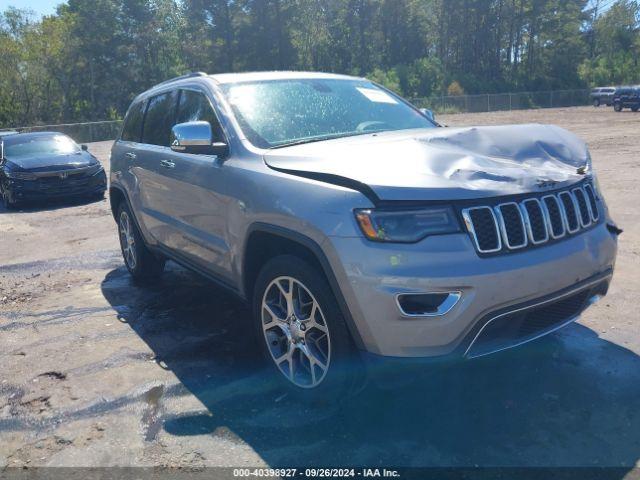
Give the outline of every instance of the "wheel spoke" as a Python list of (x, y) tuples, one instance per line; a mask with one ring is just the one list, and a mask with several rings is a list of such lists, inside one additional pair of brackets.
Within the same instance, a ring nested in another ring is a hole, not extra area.
[(317, 322), (316, 317), (317, 312), (318, 314), (318, 307), (316, 302), (314, 301), (310, 317), (306, 322), (309, 329), (314, 328), (323, 332), (325, 335), (328, 334), (328, 330), (326, 326)]
[(318, 365), (322, 370), (326, 370), (326, 365), (324, 361), (322, 361), (309, 349), (307, 345), (302, 345), (301, 344), (300, 349), (308, 359), (311, 365), (311, 366), (316, 365)]
[(287, 313), (288, 318), (293, 312), (293, 301), (292, 282), (290, 278), (286, 278), (288, 290), (285, 290), (281, 283), (283, 280), (275, 281), (276, 285), (280, 291), (281, 294), (284, 298), (286, 303)]
[[(321, 368), (326, 369), (326, 365), (328, 361), (328, 357), (324, 350), (326, 350), (322, 347), (321, 342), (324, 338), (328, 338), (326, 333), (319, 336), (311, 338), (309, 343), (313, 343), (315, 347), (314, 351), (318, 353), (313, 355), (318, 361)], [(317, 354), (321, 355), (324, 358), (319, 359)]]
[(283, 364), (281, 363), (288, 360), (291, 354), (291, 349), (289, 349), (277, 358), (275, 358), (276, 363), (279, 365)]
[(263, 318), (263, 328), (267, 328), (267, 327), (272, 325), (275, 322), (282, 322), (285, 320), (278, 316), (276, 312), (275, 312), (270, 304), (265, 302), (263, 305), (263, 309), (269, 314), (270, 319), (269, 321), (265, 323)]
[(133, 234), (131, 222), (126, 212), (123, 212), (120, 217), (120, 240), (124, 258), (129, 268), (136, 268), (135, 242), (135, 238)]
[(286, 360), (288, 366), (287, 370), (288, 372), (286, 375), (289, 379), (293, 381), (294, 371), (294, 365), (292, 353), (292, 349), (289, 349), (286, 353), (277, 360), (276, 362), (280, 368)]

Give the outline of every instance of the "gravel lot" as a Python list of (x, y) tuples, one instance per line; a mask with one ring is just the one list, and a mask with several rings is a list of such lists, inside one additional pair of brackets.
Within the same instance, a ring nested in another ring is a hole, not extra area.
[[(192, 467), (208, 465), (319, 466), (323, 465), (408, 466), (612, 466), (630, 468), (640, 464), (640, 331), (637, 301), (640, 288), (640, 114), (614, 113), (612, 109), (572, 108), (546, 110), (441, 116), (439, 120), (451, 126), (534, 122), (558, 124), (588, 141), (599, 177), (615, 221), (626, 231), (621, 237), (617, 269), (609, 296), (589, 311), (579, 323), (520, 349), (439, 370), (397, 373), (403, 384), (393, 391), (383, 391), (371, 386), (344, 404), (307, 404), (277, 394), (260, 373), (259, 363), (248, 335), (248, 310), (227, 293), (173, 264), (159, 286), (134, 286), (123, 266), (108, 202), (45, 205), (12, 212), (0, 211), (0, 467), (154, 465)], [(109, 141), (89, 146), (108, 168)]]

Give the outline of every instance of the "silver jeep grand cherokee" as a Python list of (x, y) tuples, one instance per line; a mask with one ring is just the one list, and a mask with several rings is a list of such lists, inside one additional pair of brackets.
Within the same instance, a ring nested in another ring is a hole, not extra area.
[(518, 345), (551, 332), (575, 320), (590, 303), (606, 293), (615, 263), (618, 230), (609, 217), (584, 142), (558, 127), (534, 125), (442, 129), (427, 111), (418, 110), (393, 93), (365, 79), (320, 73), (275, 72), (219, 75), (190, 74), (161, 84), (135, 98), (127, 114), (122, 133), (113, 146), (110, 195), (126, 266), (135, 278), (158, 277), (167, 258), (218, 282), (252, 304), (256, 336), (277, 377), (297, 391), (345, 388), (358, 374), (351, 359), (385, 357), (477, 357)]

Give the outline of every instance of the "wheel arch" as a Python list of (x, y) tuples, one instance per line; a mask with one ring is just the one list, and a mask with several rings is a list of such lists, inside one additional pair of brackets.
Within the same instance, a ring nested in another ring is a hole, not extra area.
[(316, 241), (305, 235), (287, 228), (265, 223), (255, 223), (248, 229), (242, 257), (242, 287), (244, 297), (250, 302), (252, 301), (254, 284), (261, 268), (269, 259), (281, 254), (291, 254), (301, 257), (319, 270), (325, 277), (342, 313), (354, 343), (358, 349), (364, 349), (364, 344), (356, 326), (343, 294), (328, 259), (320, 246)]
[(149, 247), (149, 243), (146, 237), (146, 232), (142, 229), (137, 217), (136, 213), (132, 206), (131, 202), (127, 193), (123, 187), (112, 184), (109, 189), (109, 198), (110, 206), (114, 220), (118, 222), (117, 216), (119, 207), (124, 201), (128, 207), (134, 222), (144, 241)]
[(132, 209), (127, 196), (124, 190), (120, 187), (113, 185), (111, 185), (109, 189), (109, 198), (110, 206), (113, 218), (117, 221), (117, 216), (119, 205), (123, 202), (121, 201), (126, 201), (130, 209)]

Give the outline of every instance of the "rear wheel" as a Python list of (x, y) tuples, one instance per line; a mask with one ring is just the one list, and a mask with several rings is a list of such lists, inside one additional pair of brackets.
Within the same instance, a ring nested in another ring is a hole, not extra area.
[(134, 278), (140, 280), (147, 280), (156, 279), (162, 274), (165, 264), (165, 260), (154, 255), (146, 246), (139, 231), (131, 213), (126, 203), (122, 202), (118, 210), (118, 228), (121, 250), (126, 267)]
[(638, 112), (638, 111), (640, 108), (640, 107), (633, 107), (632, 110), (634, 112)]
[(599, 99), (594, 99), (593, 104), (594, 107), (599, 107), (601, 103)]
[(295, 256), (283, 255), (270, 260), (262, 269), (255, 284), (253, 301), (255, 332), (265, 359), (279, 382), (287, 389), (299, 395), (308, 395), (318, 398), (329, 394), (333, 398), (343, 396), (352, 388), (355, 375), (359, 370), (349, 333), (335, 298), (322, 273), (308, 263)]

